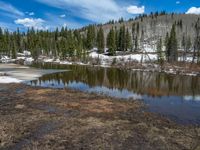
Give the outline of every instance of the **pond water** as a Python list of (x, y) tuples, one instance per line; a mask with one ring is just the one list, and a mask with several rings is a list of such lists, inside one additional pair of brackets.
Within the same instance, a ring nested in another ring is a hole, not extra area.
[(142, 101), (148, 106), (146, 111), (157, 113), (161, 115), (166, 116), (178, 123), (185, 124), (200, 124), (200, 77), (177, 75), (173, 75), (162, 73), (135, 71), (112, 68), (92, 67), (87, 66), (59, 65), (47, 63), (43, 64), (36, 64), (32, 66), (45, 69), (64, 69), (70, 70), (65, 72), (52, 74), (43, 76), (37, 80), (29, 82), (28, 84), (34, 86), (48, 87), (55, 88), (68, 88), (75, 89), (86, 92), (92, 92), (109, 96), (114, 97), (126, 99), (137, 99)]

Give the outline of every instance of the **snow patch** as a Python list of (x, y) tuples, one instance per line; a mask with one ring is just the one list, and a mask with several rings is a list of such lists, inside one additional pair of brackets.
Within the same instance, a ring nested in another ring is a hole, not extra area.
[(6, 76), (0, 76), (0, 83), (6, 84), (9, 83), (19, 83), (23, 81), (12, 77)]
[(131, 61), (141, 62), (142, 60), (142, 62), (155, 61), (157, 60), (157, 54), (132, 54), (121, 56), (122, 55), (118, 56), (109, 56), (102, 54), (98, 54), (97, 52), (93, 52), (89, 54), (89, 57), (95, 59), (100, 59), (102, 64), (107, 64), (113, 62), (114, 59), (116, 59), (116, 61), (130, 62)]

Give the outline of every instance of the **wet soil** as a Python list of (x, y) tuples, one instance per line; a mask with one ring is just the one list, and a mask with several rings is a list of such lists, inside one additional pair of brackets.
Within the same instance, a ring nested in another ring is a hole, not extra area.
[(79, 149), (89, 149), (93, 150), (98, 149), (131, 149), (166, 150), (187, 149), (200, 150), (200, 127), (196, 126), (184, 126), (180, 124), (177, 124), (167, 119), (152, 113), (145, 112), (144, 105), (137, 101), (114, 99), (102, 96), (98, 96), (94, 94), (89, 94), (67, 89), (59, 89), (61, 90), (27, 86), (23, 84), (0, 84), (0, 149), (5, 150), (27, 150), (42, 150), (46, 149), (50, 150)]

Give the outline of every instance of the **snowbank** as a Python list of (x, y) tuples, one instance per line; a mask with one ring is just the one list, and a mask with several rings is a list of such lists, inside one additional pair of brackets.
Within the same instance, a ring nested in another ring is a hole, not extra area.
[(4, 56), (0, 56), (0, 62), (4, 63), (8, 63), (16, 61), (12, 59), (5, 55)]
[(31, 56), (31, 52), (26, 50), (24, 50), (23, 53), (17, 53), (17, 56), (20, 57), (30, 57)]
[(141, 62), (156, 61), (157, 59), (157, 54), (147, 54), (149, 55), (143, 54), (132, 54), (121, 56), (109, 56), (102, 54), (98, 54), (97, 52), (93, 52), (89, 54), (89, 57), (95, 59), (100, 59), (101, 63), (104, 64), (111, 62), (113, 62), (114, 59), (116, 59), (116, 61), (130, 62), (131, 61)]
[(8, 83), (19, 83), (23, 81), (12, 77), (4, 76), (0, 76), (0, 83), (5, 83), (3, 84)]
[[(0, 64), (0, 71), (3, 76), (0, 76), (0, 83), (14, 83), (25, 82), (38, 79), (40, 77), (44, 75), (49, 74), (61, 72), (64, 72), (68, 70), (56, 70), (48, 69), (42, 70), (44, 69), (38, 69), (26, 67), (20, 65), (10, 64)], [(6, 76), (4, 75), (5, 73), (6, 75)]]
[(53, 59), (45, 59), (42, 61), (47, 62), (53, 62), (55, 60)]

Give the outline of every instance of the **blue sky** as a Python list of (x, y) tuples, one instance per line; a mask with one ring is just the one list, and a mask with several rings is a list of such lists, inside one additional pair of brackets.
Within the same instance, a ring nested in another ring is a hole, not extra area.
[(200, 14), (200, 4), (199, 0), (0, 0), (0, 26), (4, 28), (8, 28), (10, 30), (14, 30), (18, 27), (22, 30), (32, 27), (39, 29), (49, 29), (53, 30), (57, 27), (67, 26), (69, 28), (79, 28), (89, 24), (96, 23), (104, 23), (112, 19), (118, 20), (118, 18), (123, 17), (127, 19), (135, 16), (139, 14), (147, 13), (164, 10), (168, 12), (187, 13)]

